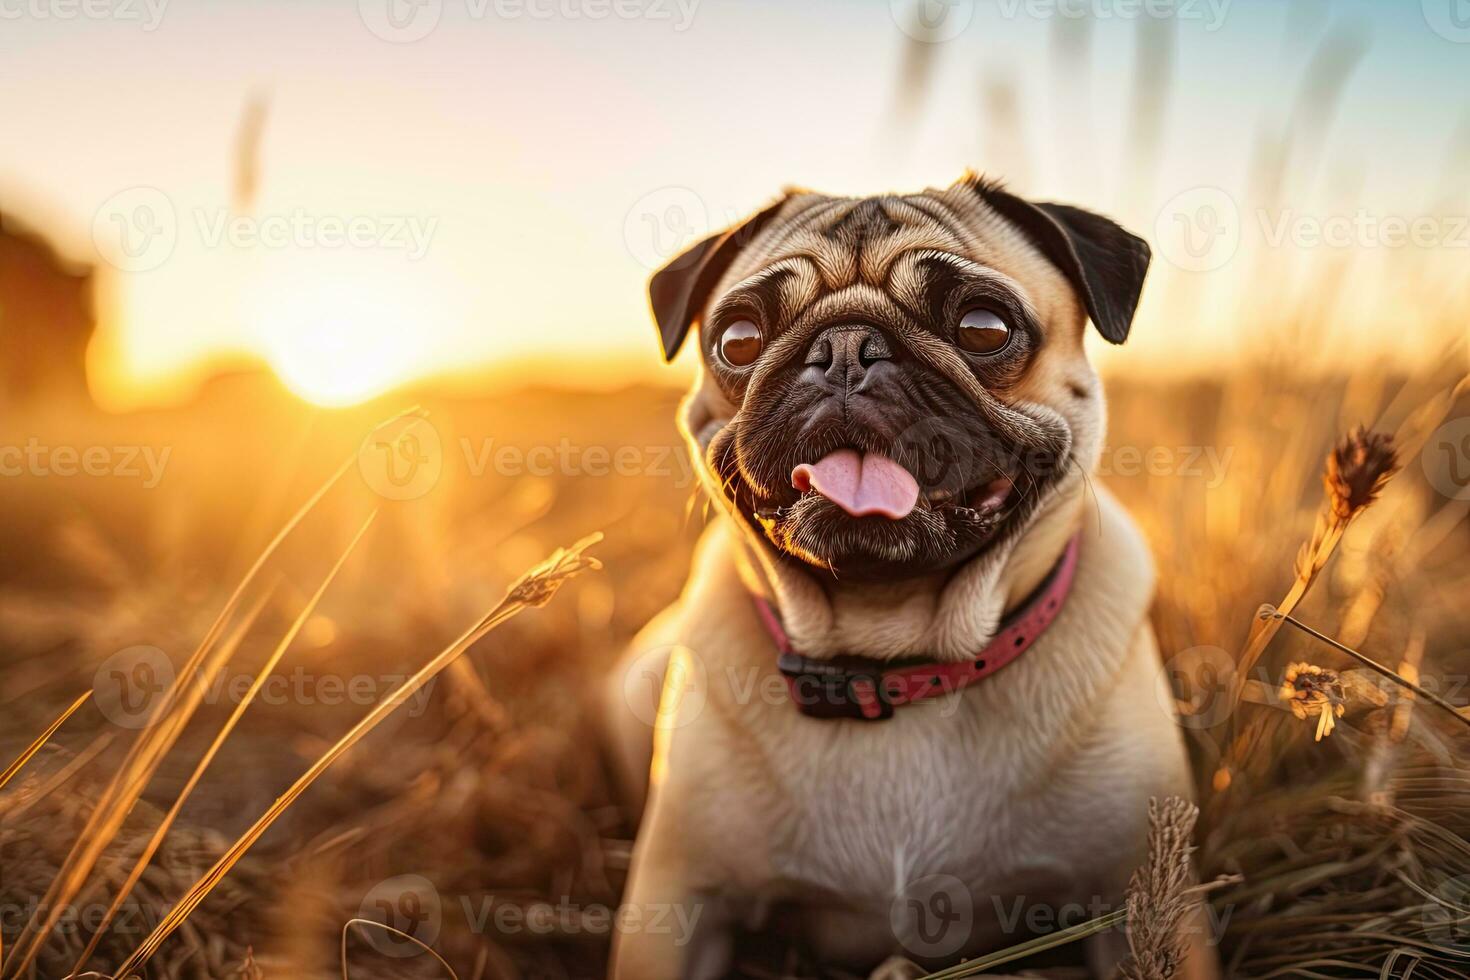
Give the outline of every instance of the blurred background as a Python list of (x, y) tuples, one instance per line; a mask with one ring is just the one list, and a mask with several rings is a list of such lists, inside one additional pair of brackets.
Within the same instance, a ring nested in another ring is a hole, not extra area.
[[(1470, 11), (1462, 0), (808, 0), (0, 0), (0, 748), (12, 759), (80, 693), (94, 694), (0, 796), (0, 881), (4, 970), (126, 749), (141, 735), (128, 678), (174, 678), (254, 559), (339, 466), (347, 466), (255, 582), (261, 613), (218, 678), (250, 675), (300, 619), (280, 672), (302, 679), (251, 708), (189, 799), (133, 901), (139, 917), (109, 931), (92, 964), (118, 963), (218, 853), (357, 719), (495, 602), (509, 583), (554, 547), (599, 530), (605, 573), (580, 576), (552, 605), (494, 633), (305, 794), (154, 961), (161, 975), (337, 974), (337, 930), (388, 893), (434, 897), (435, 937), (461, 976), (598, 976), (607, 936), (584, 928), (490, 935), (459, 911), (461, 898), (514, 907), (615, 904), (633, 829), (606, 792), (586, 700), (617, 652), (679, 589), (706, 512), (671, 419), (695, 355), (662, 365), (643, 292), (652, 270), (793, 184), (845, 195), (947, 185), (971, 168), (1021, 193), (1101, 210), (1151, 241), (1156, 256), (1128, 345), (1095, 344), (1113, 412), (1100, 478), (1121, 495), (1153, 540), (1163, 575), (1155, 622), (1170, 664), (1212, 663), (1238, 652), (1256, 606), (1280, 597), (1320, 499), (1321, 458), (1349, 425), (1395, 430), (1436, 398), (1444, 404), (1383, 501), (1364, 516), (1303, 612), (1393, 661), (1451, 676), (1469, 666), (1470, 408), (1447, 394), (1470, 367)], [(238, 695), (206, 699), (87, 879), (110, 895)], [(1230, 948), (1242, 976), (1318, 956), (1299, 936), (1255, 937)], [(353, 975), (443, 975), (429, 958), (382, 945), (357, 951)], [(757, 944), (742, 976), (829, 976), (796, 952)], [(91, 934), (54, 932), (30, 954), (45, 976), (65, 976)], [(1205, 784), (1234, 729), (1227, 711), (1190, 726)], [(1351, 718), (1307, 767), (1342, 764), (1377, 736)], [(1262, 834), (1216, 821), (1215, 869), (1240, 870), (1230, 844)], [(310, 597), (371, 512), (379, 517), (318, 605)], [(1429, 893), (1470, 873), (1464, 853), (1453, 871), (1414, 882)], [(1305, 653), (1272, 652), (1271, 671)]]
[[(650, 353), (642, 283), (651, 268), (794, 184), (846, 195), (946, 185), (968, 168), (1004, 178), (1020, 192), (1104, 209), (1154, 241), (1159, 254), (1135, 342), (1107, 362), (1110, 369), (1211, 371), (1274, 336), (1261, 317), (1297, 306), (1331, 270), (1330, 342), (1300, 353), (1339, 368), (1367, 356), (1418, 362), (1437, 356), (1435, 321), (1452, 296), (1463, 301), (1470, 121), (1463, 94), (1470, 80), (1470, 21), (1453, 0), (1388, 5), (1367, 0), (978, 0), (762, 2), (711, 0), (405, 0), (235, 4), (217, 0), (98, 0), (94, 16), (61, 0), (13, 0), (0, 43), (8, 81), (0, 98), (8, 145), (0, 170), (0, 197), (9, 225), (41, 232), (63, 263), (92, 269), (96, 337), (87, 354), (91, 390), (110, 409), (179, 402), (217, 371), (253, 364), (275, 371), (292, 391), (316, 404), (347, 405), (429, 376), (524, 378), (523, 368), (599, 387), (665, 377)], [(1235, 304), (1246, 290), (1261, 304), (1244, 318)]]

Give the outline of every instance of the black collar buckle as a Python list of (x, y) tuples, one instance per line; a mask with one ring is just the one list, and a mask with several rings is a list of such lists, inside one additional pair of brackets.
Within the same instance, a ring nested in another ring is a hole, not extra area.
[(887, 719), (893, 715), (894, 707), (884, 690), (883, 671), (879, 665), (851, 657), (840, 657), (829, 660), (816, 660), (789, 652), (780, 654), (777, 662), (778, 668), (786, 680), (791, 698), (803, 715), (820, 719), (849, 719), (871, 721)]

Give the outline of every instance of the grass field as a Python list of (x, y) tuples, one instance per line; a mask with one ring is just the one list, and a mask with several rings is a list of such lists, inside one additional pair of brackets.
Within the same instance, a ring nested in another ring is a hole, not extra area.
[[(187, 409), (112, 417), (61, 406), (3, 418), (0, 445), (32, 447), (23, 474), (0, 480), (0, 762), (16, 757), (78, 696), (94, 692), (0, 793), (0, 898), (6, 971), (30, 957), (43, 977), (65, 977), (222, 724), (288, 629), (295, 639), (198, 782), (91, 957), (90, 970), (114, 971), (233, 841), (374, 705), (494, 606), (512, 581), (553, 550), (599, 530), (601, 570), (575, 575), (552, 601), (497, 628), (338, 760), (286, 810), (150, 959), (149, 977), (341, 976), (343, 947), (353, 976), (588, 977), (601, 974), (633, 832), (606, 785), (588, 702), (621, 646), (681, 588), (691, 546), (707, 516), (671, 424), (677, 391), (643, 387), (607, 394), (535, 388), (476, 400), (405, 396), (335, 413), (308, 410), (256, 375), (223, 378)], [(1161, 574), (1154, 616), (1201, 777), (1201, 872), (1241, 876), (1210, 896), (1225, 921), (1221, 955), (1238, 975), (1377, 975), (1394, 949), (1423, 958), (1414, 976), (1464, 976), (1469, 957), (1470, 784), (1464, 727), (1425, 708), (1348, 706), (1333, 735), (1314, 742), (1316, 723), (1249, 696), (1233, 713), (1216, 672), (1242, 651), (1258, 605), (1280, 601), (1322, 501), (1322, 458), (1355, 423), (1393, 432), (1427, 403), (1440, 417), (1465, 419), (1470, 401), (1444, 402), (1459, 373), (1449, 366), (1433, 377), (1311, 377), (1258, 365), (1205, 381), (1116, 379), (1110, 384), (1111, 434), (1099, 478), (1119, 494), (1152, 539)], [(1460, 705), (1470, 700), (1470, 536), (1464, 478), (1433, 436), (1350, 529), (1296, 615), (1382, 662), (1411, 665), (1429, 688)], [(222, 635), (231, 657), (207, 660), (199, 708), (136, 788), (137, 805), (92, 815), (131, 747), (173, 723), (146, 706), (185, 666), (241, 577), (290, 517), (345, 460), (355, 460), (258, 574)], [(416, 402), (428, 413), (412, 478), (393, 483), (361, 442), (377, 423)], [(1255, 691), (1275, 687), (1290, 661), (1354, 668), (1346, 656), (1287, 629), (1264, 652)], [(833, 976), (777, 942), (752, 940), (742, 959), (743, 976)], [(94, 868), (52, 891), (80, 838), (97, 843)], [(342, 929), (356, 916), (387, 922), (433, 946), (445, 963), (391, 932)], [(374, 509), (378, 516), (315, 606), (311, 598)], [(67, 446), (107, 464), (69, 476)], [(33, 948), (22, 931), (54, 910), (54, 928)], [(1221, 760), (1234, 763), (1229, 788), (1218, 789)]]

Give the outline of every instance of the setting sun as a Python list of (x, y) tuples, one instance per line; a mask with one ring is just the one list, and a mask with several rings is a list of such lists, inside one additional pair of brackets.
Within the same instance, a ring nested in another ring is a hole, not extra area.
[(372, 397), (425, 373), (420, 349), (414, 336), (426, 329), (426, 304), (412, 301), (389, 281), (363, 282), (340, 280), (263, 289), (251, 319), (252, 330), (261, 340), (265, 360), (289, 389), (306, 400), (327, 407), (349, 405)]

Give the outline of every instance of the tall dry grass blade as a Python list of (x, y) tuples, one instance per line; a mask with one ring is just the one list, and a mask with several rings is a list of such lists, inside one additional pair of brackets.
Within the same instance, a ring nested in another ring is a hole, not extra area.
[(1304, 159), (1293, 170), (1293, 176), (1309, 179), (1314, 176), (1321, 158), (1325, 155), (1330, 144), (1328, 136), (1352, 77), (1370, 48), (1371, 36), (1356, 25), (1340, 24), (1325, 35), (1308, 63), (1287, 129), (1296, 148), (1301, 148)]
[(1093, 18), (1083, 12), (1082, 16), (1053, 18), (1051, 22), (1048, 57), (1049, 81), (1052, 91), (1051, 125), (1047, 131), (1058, 141), (1054, 146), (1054, 159), (1063, 167), (1065, 184), (1080, 198), (1091, 199), (1098, 193), (1094, 185), (1100, 167), (1086, 155), (1066, 152), (1068, 146), (1090, 146), (1094, 144), (1092, 114), (1087, 96), (1092, 89)]
[(64, 711), (0, 774), (0, 789), (2, 789), (49, 740), (55, 733), (91, 696), (92, 692), (88, 691), (80, 696)]
[[(1109, 912), (1083, 923), (1050, 933), (924, 976), (919, 980), (959, 980), (977, 976), (994, 967), (1014, 962), (1048, 950), (1072, 943), (1098, 933), (1126, 924), (1128, 920), (1128, 908), (1124, 907)], [(1225, 875), (1205, 884), (1192, 886), (1185, 890), (1185, 898), (1189, 901), (1222, 887), (1238, 884), (1242, 879), (1237, 875)]]
[[(1348, 83), (1367, 51), (1369, 39), (1360, 30), (1341, 25), (1321, 38), (1309, 61), (1285, 123), (1278, 127), (1263, 120), (1259, 127), (1250, 167), (1251, 192), (1248, 196), (1271, 208), (1279, 206), (1289, 177), (1308, 179), (1314, 176), (1323, 149), (1328, 143), (1328, 133)], [(1293, 165), (1293, 156), (1304, 155), (1308, 158)], [(1268, 103), (1270, 113), (1275, 114), (1278, 104)]]
[[(251, 583), (285, 540), (326, 495), (357, 462), (360, 450), (349, 455), (339, 466), (293, 514), (268, 543), (255, 559), (229, 598), (215, 621), (210, 628), (200, 646), (205, 647), (211, 644), (235, 610)], [(389, 425), (409, 415), (421, 414), (421, 409), (416, 404), (396, 414), (378, 426)]]
[[(1366, 759), (1362, 767), (1359, 796), (1362, 800), (1388, 805), (1393, 799), (1392, 774), (1404, 739), (1408, 736), (1414, 713), (1415, 698), (1411, 691), (1406, 693), (1399, 702), (1388, 709), (1388, 723), (1381, 732), (1374, 733)], [(1407, 645), (1398, 667), (1398, 673), (1410, 682), (1418, 683), (1427, 641), (1425, 630), (1416, 623), (1412, 627)], [(1344, 645), (1355, 647), (1363, 641), (1361, 637), (1354, 641), (1343, 636)]]
[(1124, 924), (1127, 918), (1127, 909), (1118, 909), (1081, 924), (1057, 931), (931, 974), (927, 974), (920, 980), (959, 980), (980, 975), (984, 971), (1034, 955), (1070, 943)]
[(350, 927), (356, 925), (365, 931), (370, 927), (389, 933), (396, 938), (408, 941), (426, 952), (445, 969), (451, 980), (458, 980), (458, 975), (446, 961), (430, 946), (417, 938), (386, 924), (373, 920), (355, 917), (347, 921), (341, 930), (340, 943), (340, 960), (343, 980), (350, 980), (347, 953), (347, 938)]
[(0, 806), (0, 819), (14, 821), (38, 802), (46, 798), (60, 787), (67, 784), (76, 774), (108, 748), (116, 738), (113, 732), (105, 732), (98, 736), (65, 765), (19, 802), (7, 799)]
[(1146, 864), (1134, 872), (1127, 891), (1128, 926), (1127, 931), (1131, 958), (1123, 964), (1121, 973), (1125, 980), (1175, 980), (1186, 958), (1188, 946), (1183, 923), (1193, 907), (1188, 891), (1191, 881), (1193, 848), (1191, 837), (1200, 810), (1192, 803), (1179, 797), (1171, 797), (1161, 802), (1155, 798), (1149, 802), (1149, 857)]
[(134, 865), (71, 971), (74, 975), (82, 972), (120, 909), (147, 868), (186, 802), (222, 746), (310, 617), (348, 559), (354, 552), (377, 516), (377, 511), (372, 511), (307, 602), (301, 609), (280, 641), (263, 664), (198, 762), (193, 771), (149, 840), (140, 853)]
[(1172, 87), (1177, 41), (1175, 18), (1140, 17), (1136, 26), (1135, 58), (1126, 149), (1124, 202), (1130, 215), (1143, 215), (1149, 205), (1150, 190), (1156, 186), (1158, 165), (1162, 155), (1165, 113)]
[[(1421, 668), (1427, 645), (1427, 637), (1423, 628), (1416, 624), (1411, 630), (1408, 644), (1399, 666), (1398, 673), (1408, 681), (1418, 683), (1421, 677)], [(1395, 744), (1401, 743), (1407, 736), (1412, 723), (1415, 701), (1411, 694), (1403, 698), (1393, 711), (1387, 734), (1389, 742)]]
[(998, 72), (983, 79), (981, 97), (983, 112), (981, 142), (988, 172), (1006, 175), (1008, 182), (1016, 186), (1025, 186), (1034, 170), (1024, 122), (1024, 113), (1021, 105), (1022, 97), (1011, 75)]
[[(1317, 516), (1312, 536), (1297, 554), (1294, 582), (1276, 609), (1289, 616), (1311, 588), (1336, 549), (1349, 525), (1374, 501), (1400, 467), (1402, 459), (1413, 457), (1421, 450), (1432, 431), (1470, 381), (1469, 376), (1450, 389), (1427, 400), (1400, 425), (1392, 436), (1358, 427), (1337, 444), (1327, 458), (1323, 476), (1325, 499)], [(1230, 749), (1213, 775), (1212, 786), (1218, 793), (1227, 789), (1244, 761), (1245, 748), (1237, 737), (1236, 711), (1245, 682), (1283, 623), (1278, 617), (1255, 617), (1244, 651), (1239, 658), (1231, 692)]]
[(260, 149), (269, 107), (269, 97), (263, 93), (254, 93), (248, 99), (241, 115), (235, 138), (232, 178), (232, 207), (236, 214), (249, 214), (254, 207), (260, 183)]
[(1395, 432), (1394, 439), (1402, 458), (1412, 458), (1418, 456), (1431, 436), (1460, 397), (1470, 392), (1470, 374), (1466, 374), (1452, 387), (1442, 390), (1426, 401), (1403, 421)]
[[(934, 42), (943, 38), (938, 32), (939, 25), (930, 22), (923, 0), (919, 0), (904, 14), (898, 14), (895, 6), (895, 16), (903, 16), (907, 18), (903, 25), (904, 45), (900, 60), (898, 77), (893, 88), (893, 104), (887, 128), (890, 135), (911, 133), (932, 85), (939, 49), (944, 46)], [(886, 137), (883, 142), (888, 146), (895, 141)]]
[(597, 560), (583, 555), (584, 550), (602, 538), (596, 533), (564, 550), (560, 549), (513, 584), (501, 602), (383, 700), (321, 756), (250, 827), (187, 892), (117, 971), (118, 978), (127, 978), (141, 968), (173, 932), (179, 928), (218, 883), (291, 804), (343, 754), (463, 652), (494, 629), (527, 608), (545, 605), (568, 578), (587, 569), (601, 567)]
[[(1311, 538), (1299, 551), (1295, 565), (1295, 579), (1278, 607), (1282, 613), (1291, 613), (1309, 591), (1336, 548), (1348, 526), (1377, 497), (1399, 466), (1392, 436), (1367, 430), (1360, 426), (1342, 439), (1327, 457), (1323, 477), (1325, 496)], [(1242, 681), (1246, 679), (1280, 626), (1279, 620), (1257, 618), (1245, 651), (1239, 661), (1234, 696), (1237, 704)]]
[[(224, 642), (211, 651), (201, 647), (196, 655), (211, 654), (203, 666), (195, 655), (181, 672), (165, 695), (163, 714), (140, 733), (102, 794), (40, 903), (17, 938), (16, 949), (22, 954), (14, 975), (22, 974), (41, 951), (49, 934), (67, 911), (70, 901), (81, 891), (94, 867), (121, 827), (163, 759), (185, 727), (214, 674), (233, 655), (264, 606), (269, 593), (262, 595)], [(206, 680), (197, 684), (193, 683), (202, 666)], [(181, 689), (185, 697), (176, 696)]]
[[(99, 833), (105, 823), (120, 824), (131, 803), (115, 812), (114, 800), (129, 798), (135, 788), (139, 792), (162, 756), (154, 757), (158, 748), (171, 746), (187, 718), (166, 719), (136, 740), (115, 777), (105, 790), (75, 846), (67, 858), (47, 894), (48, 924), (37, 932), (34, 916), (22, 931), (16, 945), (32, 940), (20, 969), (24, 970), (39, 952), (45, 937), (63, 910), (61, 903), (55, 901), (57, 893), (75, 894), (112, 836)], [(247, 590), (284, 541), (358, 460), (358, 453), (354, 451), (339, 466), (293, 514), (251, 564), (199, 644), (177, 676), (174, 690), (180, 690), (190, 682), (239, 606)], [(420, 410), (415, 406), (393, 416), (389, 423)], [(237, 643), (245, 635), (242, 629), (236, 636)], [(253, 615), (246, 618), (246, 627), (254, 619)], [(157, 738), (148, 738), (155, 730), (159, 733)]]
[(1454, 705), (1397, 672), (1287, 614), (1276, 610), (1265, 614), (1275, 617), (1340, 652), (1346, 654), (1376, 673), (1403, 687), (1425, 701), (1442, 709), (1457, 721), (1470, 727), (1470, 718), (1465, 715), (1463, 709)]

